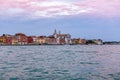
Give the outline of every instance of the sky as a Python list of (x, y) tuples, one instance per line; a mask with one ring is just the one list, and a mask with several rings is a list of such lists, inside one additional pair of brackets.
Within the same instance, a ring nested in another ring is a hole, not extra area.
[(120, 29), (120, 0), (0, 0), (0, 35), (5, 34), (10, 34), (14, 35), (16, 33), (21, 32), (26, 34), (27, 35), (37, 35), (35, 36), (44, 35), (48, 36), (52, 34), (53, 34), (54, 30), (61, 31), (61, 33), (67, 33), (71, 34), (72, 38), (76, 38), (95, 39), (101, 39), (105, 41), (120, 41), (120, 33), (119, 35)]

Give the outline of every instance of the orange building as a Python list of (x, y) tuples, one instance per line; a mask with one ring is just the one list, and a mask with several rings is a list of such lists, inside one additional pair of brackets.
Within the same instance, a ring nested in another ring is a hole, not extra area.
[(12, 39), (12, 45), (17, 45), (18, 44), (18, 40), (16, 36), (13, 36)]
[(0, 36), (0, 44), (6, 44), (6, 40), (7, 40), (6, 36), (3, 34), (4, 35)]

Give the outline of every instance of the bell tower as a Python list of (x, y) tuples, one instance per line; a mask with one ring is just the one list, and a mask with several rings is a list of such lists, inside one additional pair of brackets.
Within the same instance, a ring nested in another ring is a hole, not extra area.
[(56, 28), (54, 31), (54, 34), (57, 34)]
[(56, 39), (57, 37), (57, 30), (55, 28), (53, 35)]

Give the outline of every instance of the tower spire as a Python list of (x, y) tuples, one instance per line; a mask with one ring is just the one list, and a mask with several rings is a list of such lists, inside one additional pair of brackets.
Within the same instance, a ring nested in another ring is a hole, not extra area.
[(54, 34), (57, 34), (56, 28), (54, 31)]
[(56, 29), (55, 28), (55, 33), (57, 33)]
[(56, 38), (57, 38), (57, 32), (55, 28), (53, 36)]

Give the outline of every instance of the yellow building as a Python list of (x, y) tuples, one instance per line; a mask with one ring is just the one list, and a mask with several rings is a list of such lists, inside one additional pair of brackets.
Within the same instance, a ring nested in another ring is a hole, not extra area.
[(77, 44), (85, 44), (86, 42), (86, 40), (84, 39), (77, 39)]
[(1, 36), (0, 39), (0, 44), (5, 44), (6, 42), (6, 37), (5, 36)]
[(0, 44), (3, 44), (3, 39), (0, 35)]
[(46, 36), (39, 36), (37, 39), (37, 43), (40, 44), (46, 44)]

